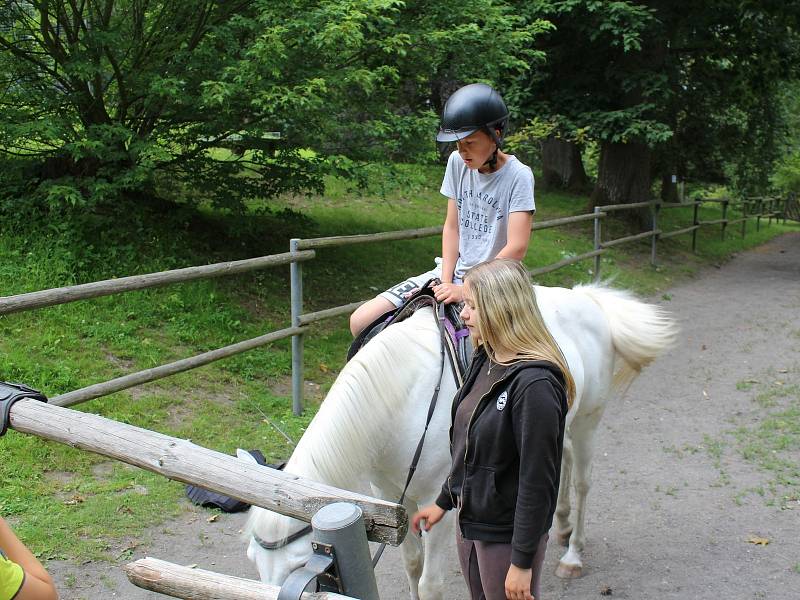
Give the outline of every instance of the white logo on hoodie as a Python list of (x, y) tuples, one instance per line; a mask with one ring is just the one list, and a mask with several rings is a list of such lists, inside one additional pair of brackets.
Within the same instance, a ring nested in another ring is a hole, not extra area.
[(497, 411), (501, 411), (505, 408), (507, 401), (508, 394), (506, 390), (501, 393), (497, 400), (496, 405)]

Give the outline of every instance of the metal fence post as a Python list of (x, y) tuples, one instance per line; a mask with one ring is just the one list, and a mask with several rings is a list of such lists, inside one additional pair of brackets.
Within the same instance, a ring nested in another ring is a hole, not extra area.
[[(303, 408), (303, 334), (292, 335), (292, 403), (294, 415), (301, 415)], [(302, 264), (298, 262), (290, 262), (290, 289), (291, 323), (293, 327), (299, 327), (302, 310)], [(299, 239), (293, 237), (290, 241), (290, 252), (297, 252)]]
[[(599, 214), (601, 211), (601, 207), (596, 206), (594, 209), (594, 250), (598, 252), (601, 250), (601, 227)], [(594, 281), (597, 282), (600, 280), (601, 256), (602, 255), (598, 254), (594, 257)]]
[(723, 222), (721, 224), (721, 238), (723, 242), (726, 236), (727, 220), (728, 207), (729, 201), (728, 199), (724, 199), (722, 203), (723, 210), (722, 215)]
[(661, 204), (657, 202), (651, 207), (652, 213), (652, 226), (653, 234), (651, 238), (651, 266), (655, 266), (656, 262), (657, 240), (659, 236), (656, 232), (658, 225), (658, 216)]
[(692, 231), (692, 252), (696, 254), (697, 242), (697, 235), (699, 222), (698, 218), (700, 201), (695, 199), (693, 211), (693, 227), (696, 227)]
[(311, 523), (313, 530), (312, 545), (319, 542), (332, 545), (344, 593), (348, 596), (362, 600), (379, 600), (378, 590), (366, 535), (361, 509), (353, 504), (342, 502), (327, 504), (313, 515)]

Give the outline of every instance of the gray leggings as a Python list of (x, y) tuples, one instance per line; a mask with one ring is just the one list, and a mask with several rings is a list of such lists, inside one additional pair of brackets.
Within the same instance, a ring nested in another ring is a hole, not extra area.
[[(506, 600), (505, 587), (505, 581), (511, 562), (511, 543), (495, 543), (464, 539), (461, 535), (460, 528), (456, 525), (456, 539), (459, 562), (471, 596), (471, 600)], [(532, 566), (531, 593), (536, 600), (540, 599), (540, 583), (542, 566), (549, 536), (545, 533), (540, 539)]]

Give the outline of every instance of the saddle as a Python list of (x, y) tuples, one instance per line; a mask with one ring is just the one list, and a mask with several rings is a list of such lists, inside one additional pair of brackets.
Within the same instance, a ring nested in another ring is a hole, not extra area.
[(442, 336), (445, 343), (446, 352), (455, 377), (459, 387), (463, 384), (464, 375), (470, 362), (472, 354), (472, 345), (468, 339), (469, 333), (460, 316), (461, 304), (445, 304), (437, 301), (431, 287), (438, 284), (439, 280), (434, 278), (428, 281), (416, 291), (399, 307), (383, 314), (361, 331), (350, 346), (347, 356), (347, 362), (365, 345), (379, 333), (392, 324), (403, 321), (421, 308), (428, 306), (432, 308), (446, 334)]

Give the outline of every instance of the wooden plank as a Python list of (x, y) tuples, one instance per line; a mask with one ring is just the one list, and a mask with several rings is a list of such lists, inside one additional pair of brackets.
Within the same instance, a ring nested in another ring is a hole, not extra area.
[(357, 308), (366, 302), (365, 300), (318, 311), (304, 314), (299, 317), (300, 326), (305, 326), (321, 320), (351, 313)]
[(443, 229), (442, 225), (433, 227), (377, 233), (304, 239), (300, 239), (297, 246), (299, 250), (305, 250), (315, 248), (340, 246), (363, 243), (367, 243), (398, 240), (415, 239), (440, 235)]
[(308, 260), (316, 256), (312, 250), (307, 252), (285, 253), (242, 260), (125, 277), (72, 286), (51, 289), (5, 297), (0, 297), (0, 315), (67, 303), (75, 301), (194, 280), (224, 276), (286, 264), (296, 261)]
[(708, 225), (714, 225), (728, 222), (727, 219), (717, 219), (715, 220), (701, 221), (700, 220), (699, 225), (703, 226)]
[(642, 208), (652, 206), (658, 203), (655, 201), (648, 201), (646, 202), (640, 202), (636, 203), (624, 204), (608, 205), (600, 206), (601, 211), (612, 211), (630, 209)]
[(702, 201), (693, 201), (695, 202), (679, 203), (661, 203), (660, 206), (661, 209), (686, 208), (690, 208), (697, 204), (702, 204)]
[[(179, 565), (154, 558), (149, 557), (121, 566), (123, 570), (132, 584), (138, 587), (176, 598), (199, 600), (277, 600), (280, 591), (280, 587), (256, 581)], [(302, 593), (301, 600), (352, 600), (350, 597), (328, 592)]]
[(235, 457), (199, 446), (189, 441), (118, 422), (100, 416), (24, 398), (13, 405), (10, 414), (10, 426), (17, 431), (35, 435), (64, 444), (97, 453), (162, 475), (172, 480), (198, 485), (260, 507), (308, 522), (319, 509), (333, 502), (352, 502), (363, 510), (368, 540), (398, 545), (404, 539), (408, 526), (408, 517), (403, 506), (308, 480), (280, 471), (240, 460)]
[(305, 332), (306, 328), (300, 327), (293, 327), (277, 331), (188, 358), (123, 376), (107, 381), (95, 384), (51, 398), (50, 403), (59, 406), (69, 406), (103, 396), (192, 369), (257, 348), (272, 342)]
[(676, 230), (665, 232), (660, 233), (660, 238), (665, 239), (673, 237), (694, 231), (700, 228), (700, 225), (695, 225)]
[(603, 249), (598, 250), (594, 250), (577, 256), (566, 258), (556, 263), (553, 263), (549, 265), (528, 271), (529, 276), (533, 277), (547, 273), (580, 261), (594, 257), (602, 254), (606, 251)]
[(538, 230), (560, 226), (566, 224), (574, 223), (591, 220), (594, 220), (596, 216), (599, 218), (604, 218), (608, 215), (602, 212), (596, 214), (593, 213), (561, 218), (547, 220), (539, 222), (534, 222), (532, 226), (532, 230)]
[(655, 235), (661, 235), (661, 230), (650, 230), (645, 232), (608, 241), (602, 242), (601, 247), (604, 248), (608, 248), (624, 244)]

